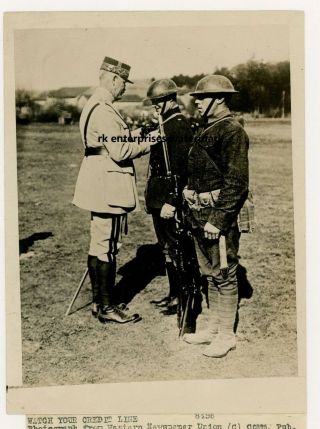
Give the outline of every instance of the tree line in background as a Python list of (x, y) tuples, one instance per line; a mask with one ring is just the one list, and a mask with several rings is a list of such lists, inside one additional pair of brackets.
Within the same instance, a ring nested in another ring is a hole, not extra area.
[[(232, 97), (231, 106), (233, 111), (274, 117), (275, 116), (282, 116), (290, 114), (291, 110), (290, 75), (290, 65), (289, 61), (285, 61), (276, 63), (268, 63), (251, 60), (245, 63), (240, 64), (230, 69), (224, 67), (215, 69), (213, 74), (220, 74), (229, 78), (240, 93)], [(192, 76), (192, 77), (181, 74), (172, 78), (179, 87), (185, 87), (191, 90), (194, 89), (198, 81), (205, 76), (204, 74)]]
[[(213, 73), (223, 75), (229, 78), (240, 93), (232, 97), (231, 104), (231, 110), (240, 113), (248, 113), (255, 117), (263, 116), (268, 117), (282, 117), (290, 115), (291, 111), (290, 76), (290, 63), (286, 61), (275, 63), (268, 63), (260, 61), (251, 60), (245, 63), (240, 64), (230, 69), (224, 67), (215, 69)], [(59, 122), (63, 119), (62, 123), (67, 123), (79, 121), (80, 111), (77, 106), (68, 104), (62, 99), (53, 100), (45, 106), (37, 104), (35, 94), (30, 91), (20, 89), (16, 91), (16, 112), (17, 122), (24, 123), (29, 123), (30, 121), (45, 122)], [(184, 94), (195, 89), (197, 83), (205, 74), (190, 76), (181, 74), (171, 77)], [(196, 112), (193, 98), (190, 98), (184, 106), (189, 115), (194, 116)], [(138, 108), (135, 116), (139, 116)], [(152, 78), (151, 81), (156, 79)]]

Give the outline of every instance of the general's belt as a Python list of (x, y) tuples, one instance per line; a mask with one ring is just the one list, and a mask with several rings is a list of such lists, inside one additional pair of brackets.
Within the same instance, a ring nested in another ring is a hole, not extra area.
[(99, 147), (86, 147), (85, 150), (84, 156), (87, 157), (87, 156), (102, 155), (107, 155), (108, 153), (107, 149), (103, 146)]

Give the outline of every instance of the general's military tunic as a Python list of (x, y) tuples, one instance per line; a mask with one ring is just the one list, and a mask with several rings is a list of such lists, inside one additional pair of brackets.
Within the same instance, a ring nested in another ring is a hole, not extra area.
[(91, 241), (89, 254), (95, 256), (104, 261), (109, 261), (116, 254), (120, 244), (121, 232), (127, 213), (134, 210), (139, 210), (139, 204), (135, 178), (135, 172), (132, 159), (142, 156), (150, 151), (150, 144), (146, 141), (140, 143), (120, 141), (120, 139), (128, 138), (130, 134), (128, 127), (120, 114), (112, 104), (112, 95), (104, 88), (98, 87), (85, 105), (80, 118), (80, 130), (85, 152), (78, 176), (73, 200), (73, 204), (91, 212)]

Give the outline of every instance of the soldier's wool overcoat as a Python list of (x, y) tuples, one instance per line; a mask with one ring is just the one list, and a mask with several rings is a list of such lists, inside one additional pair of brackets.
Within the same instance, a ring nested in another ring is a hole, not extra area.
[(248, 166), (248, 155), (249, 139), (243, 127), (231, 116), (229, 111), (225, 111), (218, 118), (195, 136), (194, 143), (189, 155), (188, 164), (188, 188), (197, 192), (198, 194), (220, 190), (219, 196), (214, 207), (203, 208), (198, 212), (194, 210), (193, 214), (200, 227), (204, 226), (207, 221), (226, 234), (235, 221), (248, 194), (249, 171)]

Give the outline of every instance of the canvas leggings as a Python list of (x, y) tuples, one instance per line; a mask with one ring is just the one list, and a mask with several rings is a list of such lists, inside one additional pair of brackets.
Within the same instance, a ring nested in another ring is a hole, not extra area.
[(208, 283), (210, 290), (210, 329), (216, 333), (228, 335), (233, 335), (238, 302), (237, 268), (238, 264), (238, 255), (240, 235), (239, 228), (236, 226), (230, 228), (226, 236), (227, 259), (229, 271), (226, 278), (223, 277), (220, 271), (219, 240), (209, 240), (204, 237), (203, 230), (197, 229), (194, 237), (197, 256), (200, 269), (202, 275), (207, 277)]

